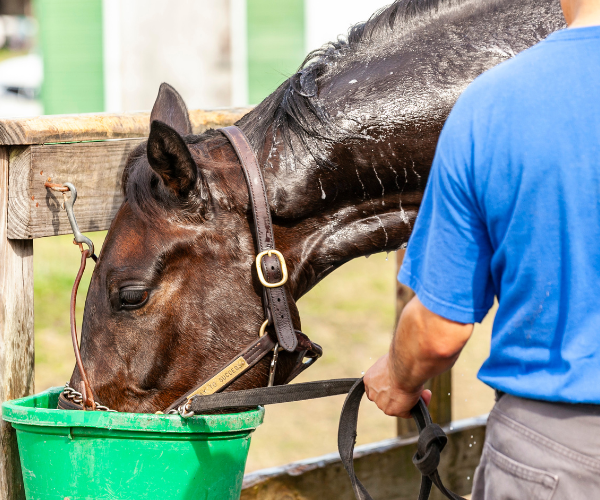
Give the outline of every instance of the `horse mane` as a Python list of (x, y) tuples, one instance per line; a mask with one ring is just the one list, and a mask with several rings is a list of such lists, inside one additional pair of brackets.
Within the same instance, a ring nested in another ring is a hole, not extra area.
[(320, 152), (323, 147), (316, 147), (315, 142), (332, 142), (349, 135), (348, 131), (344, 131), (334, 125), (324, 107), (320, 105), (317, 98), (319, 81), (328, 76), (336, 76), (332, 73), (341, 71), (340, 62), (351, 63), (359, 60), (362, 56), (360, 48), (390, 38), (390, 33), (402, 35), (417, 22), (438, 14), (442, 8), (446, 9), (463, 2), (465, 0), (396, 0), (390, 5), (379, 10), (366, 21), (352, 26), (346, 37), (341, 37), (309, 53), (300, 66), (297, 72), (281, 85), (252, 111), (235, 124), (244, 131), (253, 147), (258, 151), (270, 137), (274, 143), (279, 132), (287, 151), (293, 151), (294, 137), (323, 167), (327, 162)]
[[(401, 36), (420, 21), (424, 21), (467, 0), (395, 0), (392, 4), (379, 10), (366, 21), (355, 25), (350, 28), (346, 37), (341, 37), (309, 53), (296, 72), (250, 112), (236, 123), (245, 133), (256, 152), (260, 150), (269, 138), (275, 143), (279, 132), (288, 158), (293, 158), (294, 149), (300, 147), (309, 152), (319, 166), (327, 168), (332, 166), (323, 154), (323, 142), (331, 143), (352, 136), (350, 132), (335, 125), (317, 97), (319, 81), (329, 76), (334, 76), (344, 70), (345, 65), (360, 62), (362, 57), (361, 48), (375, 44), (385, 47), (384, 41), (389, 41), (390, 34)], [(194, 219), (197, 215), (192, 202), (183, 203), (169, 195), (161, 186), (151, 168), (142, 166), (140, 161), (145, 157), (146, 143), (142, 143), (131, 154), (123, 173), (122, 185), (123, 193), (135, 210), (139, 209), (139, 215), (152, 216), (159, 207), (170, 209), (175, 208), (183, 219)], [(207, 139), (222, 136), (218, 131), (211, 129), (198, 136), (184, 137), (189, 145), (201, 143)]]

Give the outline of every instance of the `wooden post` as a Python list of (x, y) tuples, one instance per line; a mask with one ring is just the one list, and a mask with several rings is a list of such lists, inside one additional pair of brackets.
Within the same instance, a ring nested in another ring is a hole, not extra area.
[[(33, 240), (8, 240), (7, 235), (9, 148), (0, 146), (0, 402), (33, 394), (34, 386), (33, 302)], [(0, 421), (0, 500), (10, 500), (25, 499), (15, 432), (8, 423)]]
[[(451, 411), (451, 371), (449, 370), (439, 376), (434, 378), (427, 383), (425, 387), (432, 391), (432, 399), (429, 408), (433, 421), (443, 426), (451, 422), (452, 418)], [(396, 325), (406, 304), (414, 297), (414, 292), (408, 287), (402, 284), (397, 281), (396, 308)], [(416, 434), (417, 430), (413, 421), (399, 418), (397, 421), (397, 428), (398, 436), (408, 436)], [(405, 254), (405, 250), (399, 250), (397, 253), (397, 272), (400, 268)]]

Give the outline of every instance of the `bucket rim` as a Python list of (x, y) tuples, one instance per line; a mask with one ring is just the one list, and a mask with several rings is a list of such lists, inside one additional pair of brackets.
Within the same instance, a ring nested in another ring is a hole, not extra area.
[(64, 387), (53, 387), (45, 391), (29, 396), (4, 402), (2, 406), (2, 417), (4, 421), (22, 425), (53, 427), (85, 427), (132, 431), (149, 432), (200, 433), (212, 434), (255, 430), (263, 421), (265, 408), (261, 407), (245, 412), (217, 415), (200, 415), (185, 419), (178, 415), (93, 411), (78, 411), (54, 409), (59, 395)]

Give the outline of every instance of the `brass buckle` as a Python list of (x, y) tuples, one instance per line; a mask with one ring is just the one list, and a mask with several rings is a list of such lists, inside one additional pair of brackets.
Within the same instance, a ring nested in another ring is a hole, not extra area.
[[(267, 250), (258, 254), (256, 258), (256, 264), (257, 272), (259, 279), (264, 286), (269, 288), (273, 288), (278, 287), (283, 285), (287, 282), (288, 278), (288, 273), (287, 268), (284, 257), (279, 251), (275, 250)], [(271, 256), (272, 254), (276, 255), (280, 263), (283, 277), (280, 282), (274, 283), (270, 283), (266, 280), (262, 271), (261, 264), (262, 258), (266, 255)]]
[(265, 334), (266, 327), (268, 326), (269, 321), (267, 318), (262, 324), (259, 330), (259, 338), (262, 338)]

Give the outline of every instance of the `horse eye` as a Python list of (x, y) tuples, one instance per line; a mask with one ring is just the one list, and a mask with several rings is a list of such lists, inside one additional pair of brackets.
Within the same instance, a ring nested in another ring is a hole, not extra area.
[(125, 288), (121, 289), (119, 293), (120, 305), (122, 309), (135, 309), (143, 306), (146, 302), (149, 296), (149, 294), (147, 290), (131, 288)]

